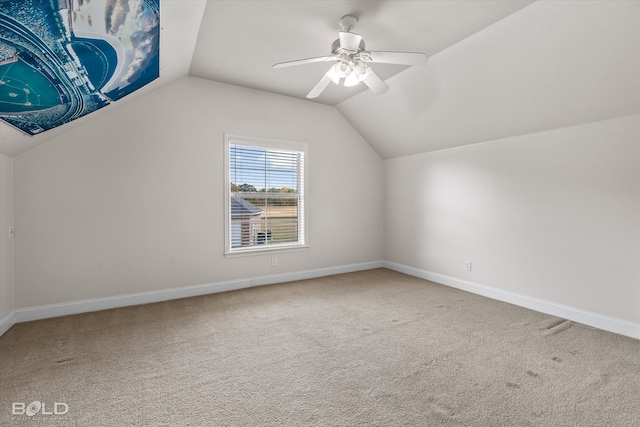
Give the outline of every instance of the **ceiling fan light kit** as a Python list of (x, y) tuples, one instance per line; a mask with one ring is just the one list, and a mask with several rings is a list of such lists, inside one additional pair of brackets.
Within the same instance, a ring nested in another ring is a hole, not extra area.
[(414, 66), (415, 65), (426, 65), (428, 57), (423, 53), (407, 52), (385, 52), (367, 51), (361, 35), (351, 32), (358, 19), (352, 15), (344, 15), (338, 23), (343, 31), (339, 31), (339, 38), (331, 44), (331, 55), (304, 59), (275, 64), (272, 68), (279, 68), (318, 62), (331, 61), (335, 62), (306, 97), (313, 98), (318, 97), (330, 83), (339, 84), (342, 79), (345, 87), (357, 86), (361, 81), (373, 92), (377, 94), (385, 92), (389, 88), (372, 69), (368, 63), (382, 63)]

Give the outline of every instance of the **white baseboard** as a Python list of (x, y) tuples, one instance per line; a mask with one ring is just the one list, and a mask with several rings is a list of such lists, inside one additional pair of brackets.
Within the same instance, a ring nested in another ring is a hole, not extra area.
[(625, 336), (640, 339), (640, 324), (630, 322), (546, 301), (519, 294), (509, 292), (475, 283), (391, 262), (384, 261), (383, 266), (389, 269), (444, 285), (515, 305), (552, 315)]
[(16, 323), (102, 310), (164, 301), (228, 291), (258, 286), (295, 281), (366, 270), (382, 267), (451, 287), (577, 322), (614, 333), (640, 339), (640, 324), (633, 323), (530, 297), (505, 291), (447, 276), (387, 261), (377, 261), (364, 263), (266, 276), (255, 278), (230, 281), (141, 293), (33, 307), (16, 310), (0, 320), (0, 337)]
[(19, 309), (15, 310), (14, 320), (9, 318), (7, 330), (15, 323), (30, 321), (115, 308), (145, 304), (222, 292), (258, 286), (309, 279), (333, 275), (379, 268), (383, 267), (383, 260), (365, 263), (355, 264), (312, 270), (272, 275), (253, 278), (214, 283), (185, 287), (103, 298), (93, 299)]
[(16, 311), (13, 311), (0, 320), (0, 336), (1, 336), (11, 328), (16, 322), (15, 317), (16, 319), (15, 312)]

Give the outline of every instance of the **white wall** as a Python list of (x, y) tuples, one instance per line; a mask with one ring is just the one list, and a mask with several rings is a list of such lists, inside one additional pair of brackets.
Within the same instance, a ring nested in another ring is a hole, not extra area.
[[(511, 293), (629, 322), (640, 323), (640, 131), (640, 115), (636, 115), (463, 147), (383, 161), (332, 107), (199, 79), (186, 78), (113, 110), (55, 140), (14, 158), (15, 256), (15, 310), (32, 307), (333, 267), (381, 260)], [(223, 255), (223, 132), (309, 143), (309, 251), (278, 254), (279, 267), (270, 267), (270, 255), (226, 259)], [(2, 156), (2, 229), (4, 237), (10, 210), (4, 199), (11, 198), (10, 159)], [(474, 262), (472, 272), (462, 270), (465, 259)], [(13, 287), (3, 277), (3, 291), (11, 294)], [(2, 302), (3, 314), (14, 309)]]
[[(185, 78), (120, 107), (50, 142), (15, 158), (15, 210), (17, 230), (15, 276), (17, 309), (248, 278), (382, 260), (383, 195), (383, 162), (333, 107), (200, 79)], [(271, 267), (271, 255), (224, 258), (223, 163), (223, 133), (308, 143), (309, 150), (307, 191), (309, 212), (307, 220), (310, 247), (309, 251), (278, 254), (278, 267)]]
[[(13, 159), (0, 153), (0, 321), (13, 313), (14, 309), (14, 258), (13, 239), (10, 234), (10, 228), (13, 224)], [(0, 336), (4, 331), (4, 323), (0, 322), (0, 332)]]
[[(452, 149), (385, 160), (385, 259), (391, 262), (448, 277), (610, 318), (640, 324), (640, 114)], [(464, 271), (465, 260), (472, 260), (472, 272)]]

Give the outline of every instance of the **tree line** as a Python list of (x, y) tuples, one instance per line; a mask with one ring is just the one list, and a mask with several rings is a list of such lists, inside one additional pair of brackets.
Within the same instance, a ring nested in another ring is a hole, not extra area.
[[(286, 187), (278, 188), (268, 188), (270, 189), (263, 188), (259, 190), (252, 185), (246, 183), (238, 185), (231, 183), (231, 192), (266, 193), (297, 193), (297, 190)], [(266, 198), (266, 204), (273, 206), (297, 206), (297, 198)]]
[(295, 193), (298, 191), (287, 187), (277, 188), (271, 188), (267, 189), (263, 188), (258, 190), (252, 185), (246, 183), (238, 185), (231, 183), (231, 192), (261, 192), (280, 193), (278, 192), (285, 193)]

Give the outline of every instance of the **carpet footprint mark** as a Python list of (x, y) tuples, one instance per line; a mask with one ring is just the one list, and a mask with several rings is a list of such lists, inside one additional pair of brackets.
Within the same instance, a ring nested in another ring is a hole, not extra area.
[(449, 417), (454, 417), (456, 414), (455, 408), (448, 404), (439, 402), (434, 398), (432, 397), (428, 399), (431, 406), (435, 412), (445, 415)]
[(555, 319), (553, 320), (542, 328), (543, 329), (549, 330), (565, 322), (567, 320), (565, 319)]
[(543, 332), (545, 335), (554, 335), (562, 332), (572, 327), (574, 324), (573, 322), (565, 319), (561, 320), (563, 321), (553, 323), (548, 327), (545, 329), (547, 330)]

